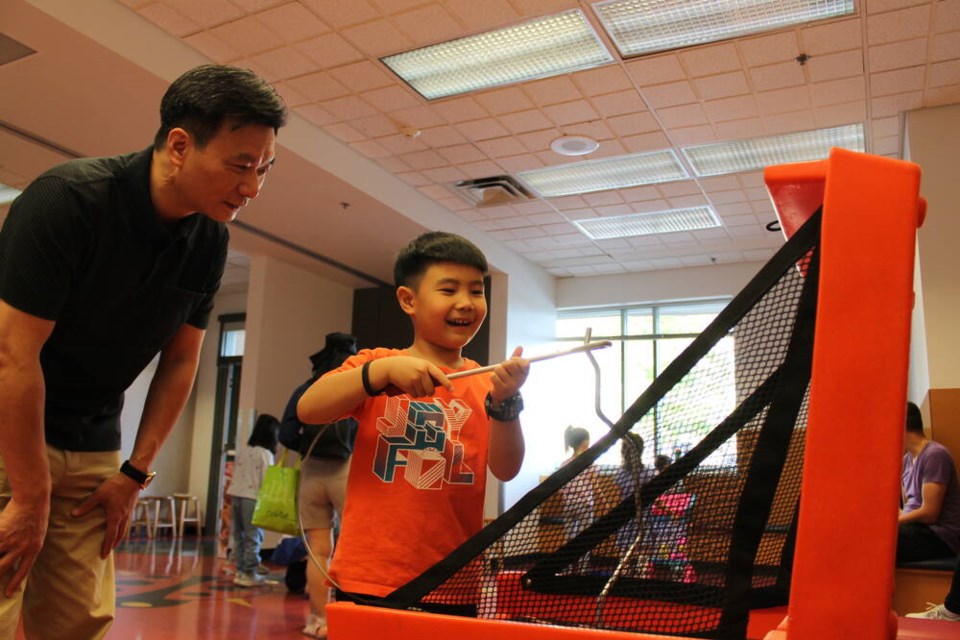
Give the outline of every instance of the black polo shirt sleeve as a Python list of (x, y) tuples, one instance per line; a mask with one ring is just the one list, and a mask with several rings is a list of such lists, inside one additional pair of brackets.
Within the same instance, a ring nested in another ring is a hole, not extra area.
[(76, 193), (65, 180), (48, 175), (32, 183), (14, 202), (0, 232), (0, 298), (18, 310), (48, 320), (56, 320), (67, 299), (88, 248), (91, 230), (82, 213), (82, 208)]
[(221, 234), (217, 257), (213, 267), (210, 272), (209, 280), (203, 289), (206, 293), (192, 314), (187, 320), (187, 324), (199, 329), (205, 330), (209, 324), (209, 320), (214, 304), (214, 300), (220, 286), (226, 263), (229, 237), (229, 231), (224, 227)]

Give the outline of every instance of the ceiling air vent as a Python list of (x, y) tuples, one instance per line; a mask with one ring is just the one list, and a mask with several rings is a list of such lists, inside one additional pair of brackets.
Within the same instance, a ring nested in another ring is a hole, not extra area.
[(534, 196), (514, 177), (507, 175), (489, 177), (459, 181), (452, 185), (454, 189), (469, 202), (479, 208), (513, 204), (533, 200)]

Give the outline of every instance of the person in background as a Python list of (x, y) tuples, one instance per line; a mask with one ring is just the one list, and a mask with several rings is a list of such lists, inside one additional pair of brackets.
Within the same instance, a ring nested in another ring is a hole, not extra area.
[[(484, 279), (489, 269), (482, 251), (460, 235), (436, 231), (420, 235), (402, 249), (393, 266), (397, 298), (403, 312), (410, 317), (414, 330), (413, 344), (404, 349), (364, 349), (313, 384), (300, 399), (297, 415), (307, 424), (324, 424), (350, 415), (360, 423), (349, 472), (348, 489), (340, 537), (330, 565), (330, 578), (338, 587), (337, 598), (381, 599), (437, 562), (482, 528), (487, 470), (503, 482), (513, 478), (519, 471), (525, 452), (520, 416), (523, 406), (520, 391), (530, 368), (519, 347), (491, 372), (449, 381), (449, 373), (478, 369), (481, 365), (462, 356), (462, 349), (476, 334), (487, 315)], [(441, 602), (418, 603), (424, 610), (475, 613), (480, 592), (453, 593)]]
[(236, 567), (236, 572), (233, 583), (242, 587), (250, 587), (264, 582), (266, 578), (257, 571), (260, 561), (260, 551), (263, 539), (263, 531), (252, 523), (256, 499), (268, 467), (273, 464), (278, 442), (279, 421), (272, 415), (262, 414), (257, 419), (246, 445), (238, 448), (235, 458), (233, 478), (230, 487), (234, 558)]
[[(629, 431), (621, 438), (621, 465), (616, 474), (615, 478), (621, 490), (622, 498), (636, 498), (638, 489), (654, 476), (654, 471), (643, 464), (642, 459), (645, 443), (642, 437), (637, 433)], [(637, 524), (639, 517), (639, 511), (636, 516), (618, 532), (618, 544), (623, 548), (627, 548), (636, 539), (638, 531)]]
[[(566, 483), (561, 490), (565, 536), (569, 539), (579, 534), (593, 520), (595, 512), (594, 494), (596, 490), (595, 483), (595, 468), (590, 466)], [(569, 425), (564, 432), (564, 441), (565, 449), (572, 452), (569, 458), (563, 461), (561, 466), (565, 466), (590, 447), (590, 434), (585, 428)]]
[(654, 460), (654, 467), (656, 473), (661, 473), (668, 467), (672, 464), (672, 460), (670, 456), (663, 454), (658, 454)]
[(316, 561), (306, 560), (306, 589), (310, 599), (311, 611), (301, 633), (309, 637), (326, 638), (326, 606), (330, 598), (330, 589), (326, 581), (326, 572), (344, 507), (350, 462), (357, 431), (357, 421), (351, 417), (324, 425), (312, 425), (301, 422), (297, 416), (297, 405), (304, 392), (324, 374), (340, 366), (346, 358), (357, 353), (357, 337), (341, 332), (327, 333), (324, 349), (310, 356), (313, 375), (293, 392), (285, 409), (281, 423), (281, 444), (298, 451), (302, 458), (298, 505), (301, 521), (308, 543)]
[(906, 451), (903, 458), (901, 477), (903, 493), (903, 506), (899, 515), (896, 560), (904, 562), (960, 556), (960, 491), (955, 463), (949, 450), (942, 445), (926, 438), (920, 411), (916, 404), (907, 402), (904, 444)]
[[(20, 621), (28, 638), (103, 638), (113, 622), (116, 598), (112, 551), (123, 537), (140, 492), (153, 478), (151, 467), (179, 417), (192, 389), (203, 339), (224, 268), (228, 242), (227, 224), (259, 193), (274, 162), (276, 133), (287, 117), (282, 99), (266, 82), (248, 70), (222, 65), (206, 65), (186, 71), (169, 86), (160, 103), (160, 124), (151, 146), (139, 152), (105, 158), (79, 158), (54, 167), (33, 181), (13, 203), (0, 231), (0, 580), (0, 637), (12, 638)], [(149, 388), (130, 458), (120, 465), (121, 433), (120, 418), (124, 392), (158, 353), (159, 360)], [(103, 101), (122, 100), (119, 92)]]

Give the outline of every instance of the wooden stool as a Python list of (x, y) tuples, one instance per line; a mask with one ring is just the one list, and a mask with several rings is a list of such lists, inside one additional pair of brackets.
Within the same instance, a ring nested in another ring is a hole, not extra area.
[(137, 529), (142, 526), (148, 538), (153, 538), (153, 531), (151, 519), (151, 510), (153, 507), (149, 498), (140, 498), (134, 508), (133, 515), (130, 522), (130, 526), (129, 535), (133, 536)]
[(183, 536), (185, 523), (192, 523), (198, 536), (202, 535), (202, 522), (198, 497), (194, 495), (179, 493), (174, 493), (172, 497), (176, 507), (176, 511), (178, 515), (178, 521), (176, 530), (178, 536)]
[(174, 501), (173, 496), (155, 496), (146, 498), (153, 503), (153, 537), (156, 537), (159, 529), (170, 529), (172, 537), (176, 537), (178, 534)]

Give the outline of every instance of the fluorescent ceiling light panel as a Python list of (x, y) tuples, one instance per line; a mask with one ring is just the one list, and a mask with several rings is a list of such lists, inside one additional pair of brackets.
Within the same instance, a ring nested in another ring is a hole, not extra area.
[(11, 202), (20, 195), (21, 191), (12, 187), (0, 183), (0, 206)]
[(732, 38), (818, 20), (853, 14), (854, 0), (609, 0), (592, 5), (594, 10), (606, 30), (624, 57), (634, 56)]
[(428, 100), (516, 82), (568, 73), (612, 62), (612, 57), (580, 10), (574, 10), (512, 26), (382, 58), (383, 63)]
[(517, 173), (519, 177), (542, 197), (554, 197), (622, 188), (680, 180), (689, 176), (671, 149), (651, 153), (635, 154), (561, 165)]
[(726, 142), (684, 148), (682, 150), (697, 176), (702, 177), (757, 170), (771, 165), (827, 159), (831, 147), (839, 147), (860, 152), (865, 151), (863, 124), (855, 124), (783, 135)]
[(721, 223), (711, 207), (697, 207), (611, 217), (591, 218), (572, 222), (589, 238), (597, 240), (695, 230), (720, 227)]

